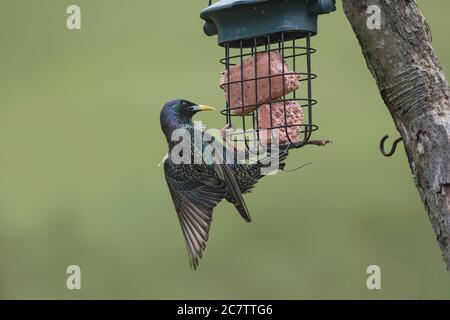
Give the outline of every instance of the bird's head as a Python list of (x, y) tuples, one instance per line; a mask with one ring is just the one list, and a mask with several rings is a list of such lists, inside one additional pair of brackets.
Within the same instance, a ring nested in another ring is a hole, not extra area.
[(169, 142), (172, 132), (177, 129), (184, 127), (193, 126), (192, 118), (197, 112), (202, 111), (206, 111), (215, 110), (214, 108), (209, 106), (196, 104), (185, 100), (180, 99), (176, 100), (172, 100), (166, 103), (163, 107), (160, 114), (160, 119), (161, 127)]

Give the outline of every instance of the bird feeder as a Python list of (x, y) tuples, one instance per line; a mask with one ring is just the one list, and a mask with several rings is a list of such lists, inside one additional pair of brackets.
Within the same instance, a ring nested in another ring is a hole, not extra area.
[(219, 85), (224, 91), (226, 99), (226, 108), (221, 111), (226, 119), (227, 127), (240, 128), (247, 146), (251, 136), (258, 142), (268, 138), (262, 132), (276, 132), (289, 148), (298, 148), (307, 144), (313, 132), (319, 129), (313, 122), (313, 107), (317, 102), (312, 93), (312, 80), (317, 77), (312, 71), (311, 55), (317, 51), (311, 47), (311, 38), (317, 34), (318, 15), (331, 13), (336, 10), (335, 0), (222, 0), (214, 3), (210, 0), (208, 7), (202, 11), (200, 17), (205, 21), (204, 32), (209, 36), (218, 35), (218, 44), (225, 49), (225, 56), (219, 61), (225, 66)]

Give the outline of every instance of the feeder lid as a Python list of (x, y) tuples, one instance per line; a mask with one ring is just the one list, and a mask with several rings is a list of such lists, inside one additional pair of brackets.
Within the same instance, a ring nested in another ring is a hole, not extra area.
[[(207, 35), (211, 36), (217, 34), (221, 45), (228, 44), (236, 47), (241, 40), (248, 40), (269, 35), (286, 32), (290, 39), (302, 38), (308, 34), (317, 35), (317, 16), (321, 14), (326, 14), (336, 10), (336, 0), (222, 0), (213, 4), (202, 11), (200, 16), (205, 22), (204, 30)], [(275, 36), (274, 41), (278, 41)]]

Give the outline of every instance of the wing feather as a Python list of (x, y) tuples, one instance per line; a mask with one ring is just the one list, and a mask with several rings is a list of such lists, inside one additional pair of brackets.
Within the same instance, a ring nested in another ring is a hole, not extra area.
[(193, 179), (189, 181), (180, 181), (171, 177), (166, 174), (166, 179), (178, 217), (185, 240), (191, 266), (196, 269), (206, 247), (206, 241), (208, 240), (210, 227), (212, 219), (212, 213), (214, 208), (225, 196), (226, 191), (224, 185), (219, 185), (215, 188), (211, 185), (206, 185)]
[(232, 197), (234, 201), (233, 203), (241, 216), (248, 222), (251, 222), (251, 217), (248, 209), (244, 200), (239, 186), (230, 167), (226, 164), (215, 164), (214, 167), (220, 179), (224, 181), (228, 192), (229, 192)]

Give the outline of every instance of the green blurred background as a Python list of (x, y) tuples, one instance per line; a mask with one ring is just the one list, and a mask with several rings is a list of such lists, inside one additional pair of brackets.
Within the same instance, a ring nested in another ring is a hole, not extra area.
[[(391, 159), (382, 158), (378, 148), (379, 139), (385, 134), (397, 135), (389, 114), (382, 101), (339, 2), (338, 13), (320, 18), (320, 32), (313, 42), (318, 51), (314, 58), (314, 71), (320, 75), (314, 85), (319, 103), (314, 119), (321, 127), (318, 136), (330, 138), (335, 142), (324, 148), (309, 147), (292, 152), (288, 165), (292, 167), (310, 161), (314, 164), (296, 172), (266, 178), (246, 199), (255, 221), (251, 224), (244, 223), (229, 203), (223, 203), (216, 209), (206, 255), (197, 273), (189, 269), (183, 239), (159, 163), (167, 149), (159, 125), (159, 109), (168, 99), (180, 97), (222, 107), (225, 99), (217, 84), (221, 67), (218, 61), (223, 52), (214, 39), (204, 36), (199, 12), (208, 1), (88, 0), (67, 1), (63, 0), (0, 0), (0, 298), (119, 298), (184, 299), (279, 298), (294, 299), (317, 298), (450, 298), (450, 274), (445, 269), (435, 237), (414, 185), (403, 148)], [(450, 45), (448, 41), (450, 2), (442, 0), (420, 0), (419, 4), (432, 28), (435, 48), (445, 71), (450, 74)], [(82, 31), (66, 30), (66, 6), (76, 3), (82, 7)], [(66, 290), (66, 266), (78, 264), (82, 271), (82, 290)], [(366, 267), (372, 264), (380, 265), (382, 274), (382, 290), (366, 289)], [(224, 119), (217, 112), (198, 116), (210, 127), (222, 127)]]

